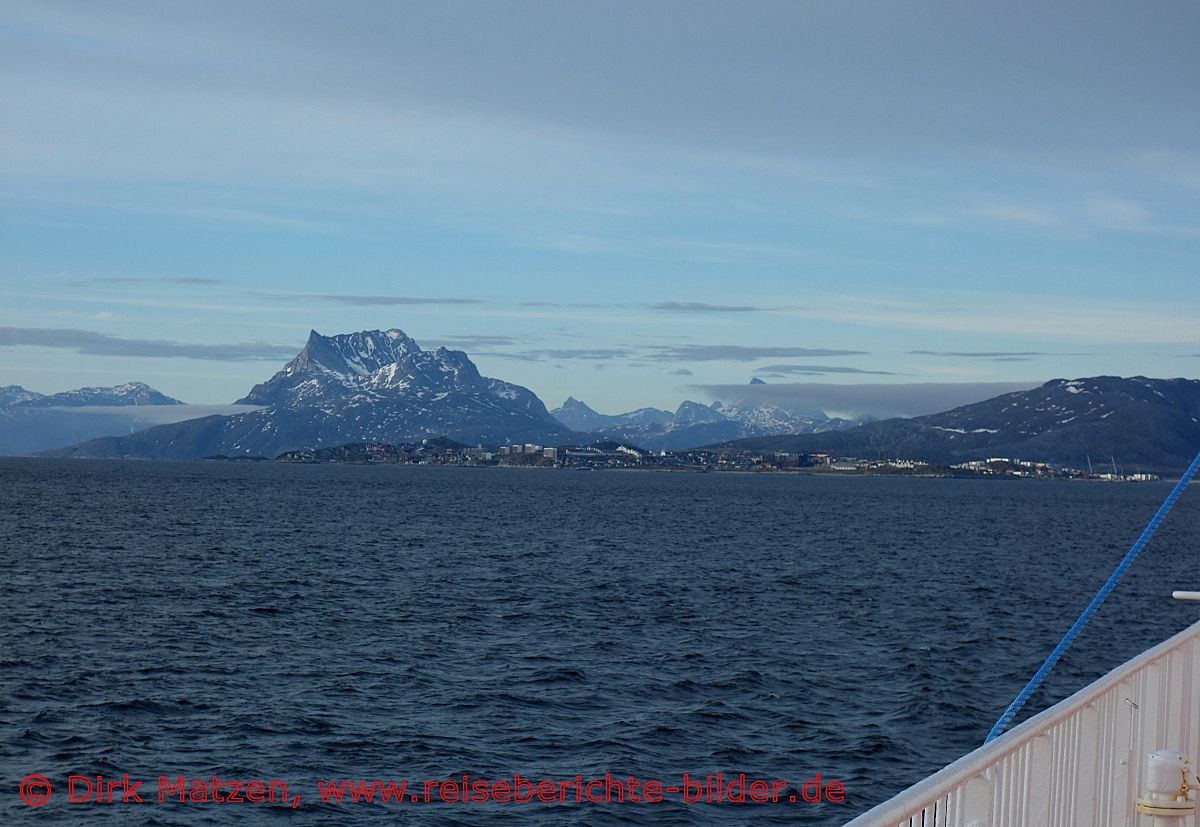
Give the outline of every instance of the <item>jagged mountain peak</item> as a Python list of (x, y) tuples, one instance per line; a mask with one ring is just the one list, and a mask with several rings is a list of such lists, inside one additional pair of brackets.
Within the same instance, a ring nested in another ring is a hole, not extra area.
[(729, 419), (724, 414), (710, 406), (688, 400), (681, 403), (677, 409), (674, 416), (675, 422), (681, 424), (693, 424), (723, 421)]
[(394, 328), (325, 336), (313, 330), (302, 350), (268, 381), (256, 385), (238, 403), (273, 406), (304, 407), (334, 403), (431, 399), (436, 401), (451, 393), (478, 394), (484, 401), (499, 399), (506, 405), (539, 416), (548, 416), (543, 404), (530, 390), (498, 380), (483, 377), (465, 352), (441, 347), (426, 351), (401, 330)]
[(582, 432), (592, 432), (612, 424), (617, 421), (619, 417), (604, 415), (597, 412), (585, 403), (569, 395), (560, 407), (549, 412), (555, 419), (572, 430)]
[(398, 329), (373, 330), (327, 336), (312, 330), (305, 345), (298, 355), (283, 369), (282, 373), (323, 372), (335, 375), (347, 375), (366, 376), (390, 364), (397, 363), (406, 356), (421, 350), (415, 341)]
[[(325, 336), (313, 329), (301, 351), (269, 380), (254, 387), (239, 403), (268, 405), (291, 404), (312, 404), (321, 400), (351, 396), (368, 391), (400, 387), (407, 379), (411, 383), (421, 371), (419, 366), (407, 363), (419, 353), (429, 359), (435, 358), (433, 354), (421, 350), (420, 346), (402, 331), (394, 328), (386, 330), (371, 330)], [(461, 360), (454, 360), (456, 368), (461, 370), (466, 359), (463, 353)]]
[(585, 403), (572, 396), (568, 396), (564, 401), (558, 410), (567, 411), (576, 411), (589, 412), (595, 414), (597, 412)]

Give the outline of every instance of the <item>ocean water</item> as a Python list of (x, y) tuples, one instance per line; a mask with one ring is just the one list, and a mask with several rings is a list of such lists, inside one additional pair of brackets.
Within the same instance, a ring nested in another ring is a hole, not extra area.
[[(433, 468), (0, 460), (0, 824), (839, 824), (974, 748), (1137, 535), (1169, 485)], [(1200, 606), (1170, 601), (1171, 589), (1200, 587), (1200, 491), (1194, 486), (1031, 705), (1039, 710), (1200, 617)], [(412, 793), (426, 780), (510, 780), (515, 772), (532, 781), (635, 777), (670, 784), (717, 774), (786, 782), (776, 803), (685, 803), (669, 792), (662, 803), (321, 802), (317, 781), (408, 781)], [(159, 777), (284, 780), (298, 805), (155, 801)], [(67, 800), (68, 775), (119, 779), (127, 772), (147, 803), (72, 803)], [(789, 802), (815, 774), (844, 784), (846, 803)], [(53, 797), (40, 808), (22, 803), (18, 785), (34, 772), (52, 782)]]

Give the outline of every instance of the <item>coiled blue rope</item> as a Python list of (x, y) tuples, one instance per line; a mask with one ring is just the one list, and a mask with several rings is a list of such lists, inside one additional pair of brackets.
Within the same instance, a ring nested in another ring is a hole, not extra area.
[(1107, 597), (1153, 535), (1200, 467), (1200, 453), (1189, 466), (1130, 549), (1068, 631), (1027, 684), (1016, 697), (990, 730), (984, 743), (987, 744), (1001, 735), (1015, 716), (1040, 685), (1054, 666)]

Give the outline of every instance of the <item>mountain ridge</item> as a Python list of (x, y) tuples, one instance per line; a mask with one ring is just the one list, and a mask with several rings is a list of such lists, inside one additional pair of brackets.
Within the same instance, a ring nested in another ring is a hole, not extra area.
[(43, 394), (28, 390), (18, 385), (0, 387), (0, 410), (11, 410), (15, 408), (40, 408), (63, 407), (147, 405), (183, 405), (181, 401), (165, 395), (144, 382), (129, 382), (118, 385), (98, 387), (83, 387), (53, 394)]
[[(481, 375), (466, 353), (442, 347), (426, 350), (395, 328), (324, 336), (313, 330), (299, 353), (265, 381), (254, 385), (237, 403), (262, 406), (251, 411), (193, 419), (86, 441), (44, 454), (59, 456), (189, 459), (223, 454), (233, 456), (266, 455), (359, 442), (395, 443), (444, 436), (462, 443), (570, 445), (608, 439), (650, 450), (685, 450), (704, 446), (875, 457), (880, 455), (945, 463), (1006, 456), (1081, 468), (1090, 460), (1117, 462), (1130, 469), (1158, 471), (1183, 467), (1200, 445), (1200, 380), (1105, 376), (1051, 380), (1036, 388), (1006, 394), (931, 415), (866, 423), (832, 418), (818, 410), (799, 410), (749, 398), (706, 405), (685, 399), (674, 412), (647, 407), (615, 415), (600, 414), (573, 396), (552, 412), (527, 388)], [(109, 404), (113, 410), (182, 404), (141, 382), (108, 388), (86, 388), (54, 395), (39, 394), (14, 385), (0, 388), (0, 423), (16, 423), (20, 418), (62, 416), (74, 406), (81, 414), (58, 424), (68, 432)], [(5, 448), (0, 426), (0, 452)]]
[(889, 419), (842, 431), (744, 439), (725, 442), (721, 446), (735, 449), (822, 452), (869, 458), (882, 454), (894, 457), (950, 463), (1000, 456), (1042, 461), (1083, 469), (1089, 460), (1118, 462), (1129, 469), (1159, 471), (1183, 469), (1200, 448), (1200, 380), (1101, 376), (1075, 379), (1053, 379), (1034, 389), (1010, 393), (936, 414), (906, 419)]
[(632, 443), (651, 450), (681, 450), (699, 447), (710, 443), (758, 436), (806, 432), (851, 427), (859, 422), (828, 417), (821, 411), (793, 411), (775, 403), (750, 402), (743, 400), (727, 405), (719, 401), (708, 405), (688, 400), (681, 403), (674, 412), (653, 408), (643, 408), (616, 415), (599, 414), (575, 397), (568, 397), (562, 406), (550, 411), (550, 415), (577, 431), (587, 430), (601, 437)]

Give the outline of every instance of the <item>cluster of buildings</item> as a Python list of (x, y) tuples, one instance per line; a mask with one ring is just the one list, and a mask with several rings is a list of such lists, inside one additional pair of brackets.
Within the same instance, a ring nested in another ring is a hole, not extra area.
[(584, 470), (597, 469), (638, 469), (728, 471), (802, 471), (822, 473), (925, 476), (1042, 478), (1047, 479), (1094, 479), (1116, 481), (1150, 481), (1160, 477), (1144, 473), (1095, 473), (1055, 466), (1045, 462), (996, 457), (944, 466), (913, 459), (864, 459), (820, 453), (720, 450), (651, 451), (615, 442), (600, 442), (587, 446), (544, 446), (530, 443), (505, 445), (495, 449), (480, 445), (469, 447), (443, 439), (429, 439), (403, 445), (355, 444), (317, 451), (300, 451), (279, 457), (290, 461), (424, 464), (481, 466), (534, 467)]
[(559, 448), (553, 447), (544, 447), (540, 445), (530, 443), (501, 446), (497, 451), (486, 451), (481, 444), (475, 451), (475, 457), (484, 462), (504, 462), (506, 457), (509, 463), (526, 464), (526, 460), (537, 462), (543, 460), (558, 461)]
[(1110, 472), (1099, 473), (1064, 467), (1053, 466), (1047, 463), (1005, 458), (989, 458), (989, 459), (966, 462), (950, 466), (954, 469), (967, 471), (977, 475), (988, 476), (1035, 477), (1050, 478), (1091, 479), (1110, 481), (1155, 481), (1161, 479), (1158, 475), (1146, 473), (1118, 473), (1115, 468)]

